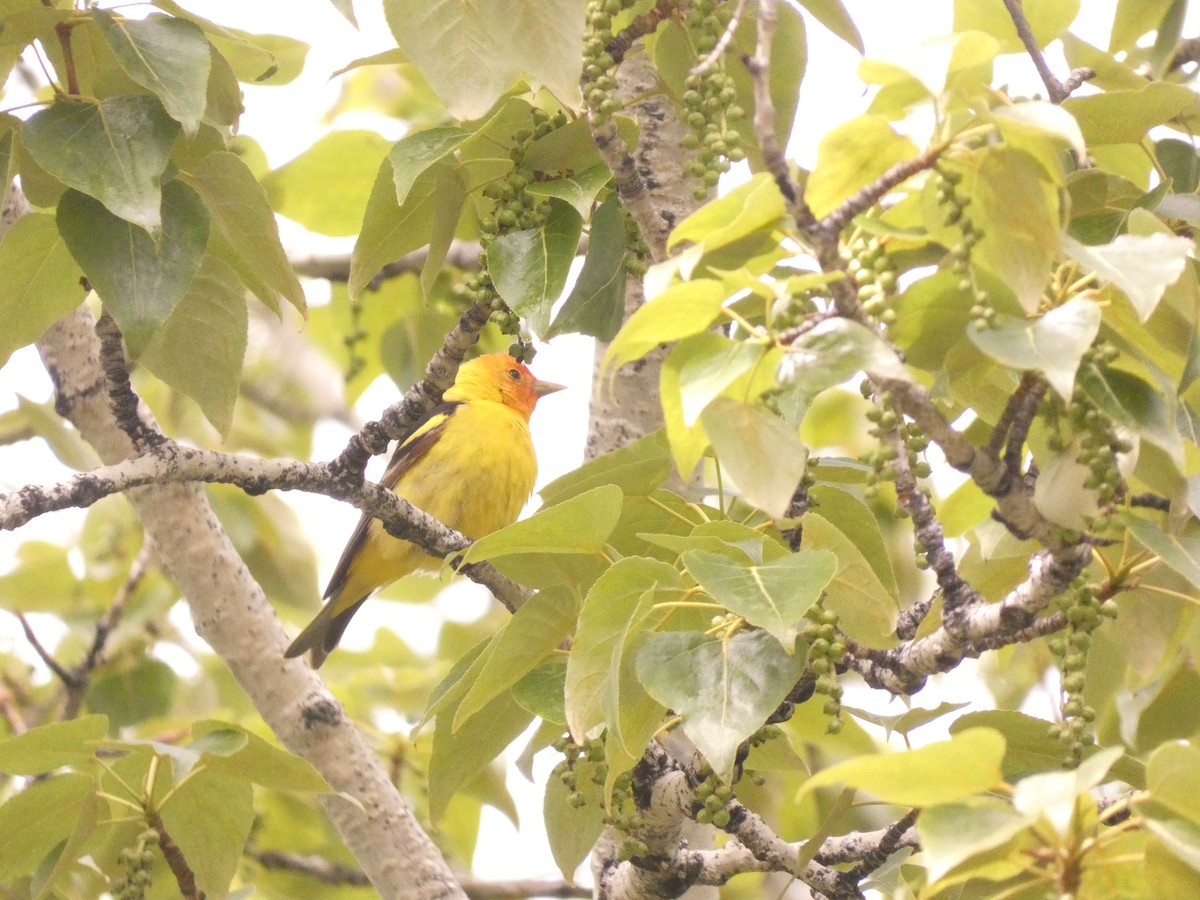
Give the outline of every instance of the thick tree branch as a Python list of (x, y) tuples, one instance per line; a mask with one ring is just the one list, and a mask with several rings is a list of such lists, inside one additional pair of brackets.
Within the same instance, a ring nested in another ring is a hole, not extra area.
[[(262, 459), (191, 448), (167, 440), (142, 455), (76, 475), (62, 483), (46, 487), (30, 485), (0, 497), (0, 530), (13, 530), (40, 515), (69, 508), (85, 508), (103, 497), (149, 485), (192, 482), (233, 484), (251, 494), (260, 494), (268, 490), (299, 490), (321, 494), (349, 504), (380, 519), (390, 534), (416, 544), (432, 556), (443, 558), (466, 549), (472, 541), (377, 484), (369, 482), (348, 482), (329, 464)], [(489, 587), (511, 611), (525, 601), (526, 591), (485, 564), (475, 564), (463, 570), (474, 580)]]
[[(212, 512), (199, 485), (164, 484), (130, 490), (129, 497), (170, 574), (188, 600), (198, 632), (224, 660), (261, 715), (288, 748), (311, 761), (338, 793), (321, 797), (327, 813), (381, 895), (419, 900), (463, 896), (436, 848), (421, 829), (374, 754), (318, 677), (303, 661), (283, 659), (287, 638), (275, 615)], [(55, 324), (37, 344), (58, 391), (60, 403), (83, 436), (110, 465), (128, 457), (134, 450), (127, 435), (115, 423), (106, 401), (105, 378), (99, 364), (99, 345), (90, 315), (82, 308)]]

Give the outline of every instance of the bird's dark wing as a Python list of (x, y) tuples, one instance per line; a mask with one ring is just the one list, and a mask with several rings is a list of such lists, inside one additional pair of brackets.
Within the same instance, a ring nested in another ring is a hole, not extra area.
[[(418, 424), (412, 435), (397, 447), (380, 482), (382, 486), (390, 488), (396, 484), (402, 475), (424, 456), (437, 441), (460, 403), (442, 403), (432, 409)], [(364, 512), (348, 541), (338, 562), (323, 595), (325, 599), (337, 596), (345, 585), (351, 563), (365, 540), (373, 516)]]

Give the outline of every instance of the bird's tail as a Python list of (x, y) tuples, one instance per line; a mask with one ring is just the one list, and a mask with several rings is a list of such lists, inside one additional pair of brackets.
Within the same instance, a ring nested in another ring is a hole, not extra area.
[(365, 595), (348, 607), (335, 614), (335, 610), (338, 605), (336, 597), (331, 598), (302, 632), (298, 635), (285, 652), (285, 657), (290, 658), (298, 657), (306, 652), (311, 652), (311, 664), (314, 669), (319, 669), (331, 651), (336, 647), (351, 618), (366, 599)]

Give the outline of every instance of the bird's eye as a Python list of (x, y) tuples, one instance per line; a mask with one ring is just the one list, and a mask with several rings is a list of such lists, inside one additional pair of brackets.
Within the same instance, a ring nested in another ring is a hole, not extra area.
[(521, 374), (518, 370), (514, 368), (509, 370), (508, 375), (515, 381), (521, 381)]

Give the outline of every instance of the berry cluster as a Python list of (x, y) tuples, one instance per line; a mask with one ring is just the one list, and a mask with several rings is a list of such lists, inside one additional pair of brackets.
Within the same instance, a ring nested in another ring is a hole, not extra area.
[[(552, 115), (536, 107), (531, 110), (532, 128), (520, 130), (513, 135), (514, 144), (510, 151), (513, 166), (504, 177), (485, 185), (482, 194), (493, 203), (491, 211), (481, 217), (479, 224), (481, 250), (479, 257), (480, 271), (469, 278), (465, 285), (468, 297), (473, 301), (489, 305), (492, 311), (489, 319), (505, 334), (520, 334), (520, 318), (507, 307), (497, 293), (487, 267), (487, 247), (499, 236), (516, 231), (539, 228), (546, 224), (550, 202), (525, 190), (536, 179), (536, 173), (524, 163), (525, 154), (533, 142), (568, 123), (567, 114), (561, 110)], [(513, 356), (529, 358), (529, 349), (524, 342), (517, 342)]]
[(594, 121), (598, 124), (605, 122), (614, 114), (622, 109), (623, 104), (616, 95), (615, 61), (608, 49), (614, 39), (613, 18), (619, 15), (628, 7), (633, 5), (632, 0), (591, 0), (586, 7), (586, 22), (583, 49), (583, 98)]
[(697, 786), (695, 791), (698, 803), (693, 817), (700, 824), (711, 824), (719, 828), (725, 828), (730, 822), (730, 812), (727, 807), (732, 795), (731, 787), (724, 784), (709, 768), (704, 779)]
[(846, 270), (859, 285), (858, 296), (863, 312), (882, 325), (893, 325), (897, 318), (894, 303), (897, 293), (897, 277), (894, 264), (886, 252), (882, 242), (876, 237), (865, 238), (861, 235), (839, 249), (846, 266)]
[(115, 900), (142, 900), (152, 881), (150, 869), (154, 861), (154, 852), (151, 848), (159, 844), (159, 835), (154, 829), (148, 828), (139, 834), (136, 845), (122, 849), (118, 856), (118, 861), (125, 871), (125, 876), (114, 883), (112, 887), (112, 894)]
[(602, 785), (606, 778), (606, 769), (603, 740), (598, 738), (588, 738), (581, 744), (577, 744), (568, 736), (564, 736), (553, 742), (552, 748), (564, 755), (564, 760), (556, 766), (554, 773), (568, 789), (570, 806), (580, 808), (586, 805), (587, 800), (584, 794), (578, 789), (580, 772), (584, 763), (592, 763), (591, 771), (589, 776), (593, 784)]
[(970, 311), (972, 326), (978, 331), (992, 326), (995, 322), (996, 312), (986, 292), (976, 286), (971, 275), (971, 254), (984, 235), (966, 211), (971, 199), (957, 191), (963, 177), (959, 171), (939, 168), (934, 170), (937, 204), (945, 210), (944, 221), (947, 226), (958, 226), (962, 237), (950, 250), (952, 271), (960, 278), (959, 287), (963, 292), (972, 294), (973, 304)]
[(809, 622), (801, 630), (801, 636), (808, 645), (808, 668), (816, 677), (814, 692), (827, 697), (822, 710), (830, 719), (826, 729), (829, 734), (837, 734), (842, 730), (841, 705), (843, 690), (837, 678), (837, 667), (846, 652), (846, 645), (839, 635), (837, 627), (839, 617), (837, 613), (818, 604), (810, 608), (805, 615)]
[(645, 273), (650, 256), (650, 252), (640, 228), (623, 206), (622, 211), (626, 229), (626, 253), (625, 262), (626, 274), (639, 279)]
[[(1128, 453), (1133, 449), (1132, 443), (1120, 435), (1111, 419), (1098, 408), (1077, 382), (1071, 401), (1066, 405), (1056, 395), (1047, 401), (1045, 417), (1049, 428), (1048, 447), (1055, 453), (1067, 452), (1074, 442), (1078, 442), (1077, 461), (1090, 471), (1083, 487), (1095, 492), (1100, 514), (1087, 522), (1089, 529), (1100, 533), (1109, 527), (1116, 501), (1126, 488), (1116, 459), (1118, 455)], [(1103, 341), (1099, 341), (1084, 354), (1083, 365), (1102, 367), (1114, 361), (1119, 354), (1117, 349)]]
[(648, 855), (649, 849), (645, 842), (636, 836), (645, 823), (633, 795), (633, 776), (627, 771), (615, 779), (609, 812), (604, 817), (605, 824), (622, 834), (623, 838), (618, 854), (621, 859), (630, 859)]
[(1092, 644), (1092, 634), (1106, 617), (1111, 618), (1117, 616), (1117, 604), (1111, 599), (1101, 601), (1094, 587), (1079, 577), (1057, 602), (1068, 623), (1065, 632), (1049, 641), (1049, 648), (1056, 659), (1062, 676), (1062, 723), (1051, 726), (1051, 735), (1068, 745), (1068, 754), (1063, 763), (1072, 768), (1080, 763), (1085, 748), (1095, 742), (1091, 727), (1096, 715), (1095, 710), (1085, 703), (1087, 654)]
[[(737, 92), (732, 77), (726, 72), (723, 58), (703, 70), (689, 75), (685, 83), (683, 98), (685, 110), (683, 118), (692, 132), (683, 141), (685, 149), (696, 150), (696, 156), (688, 163), (687, 172), (701, 182), (693, 191), (696, 200), (705, 200), (716, 185), (721, 174), (728, 171), (731, 163), (745, 159), (741, 136), (734, 123), (745, 118), (745, 110), (737, 104)], [(685, 20), (691, 31), (696, 49), (703, 57), (714, 50), (732, 15), (730, 7), (715, 0), (697, 0)]]
[[(868, 432), (879, 444), (879, 449), (864, 460), (872, 467), (867, 476), (865, 495), (868, 500), (878, 498), (880, 484), (894, 480), (894, 465), (901, 454), (893, 437), (898, 436), (906, 454), (907, 469), (917, 480), (930, 477), (931, 467), (922, 455), (929, 445), (929, 439), (917, 424), (905, 422), (899, 412), (895, 409), (893, 397), (886, 391), (879, 396), (877, 405), (865, 413), (872, 426)], [(874, 391), (872, 384), (865, 379), (860, 386), (864, 398), (870, 399)]]

